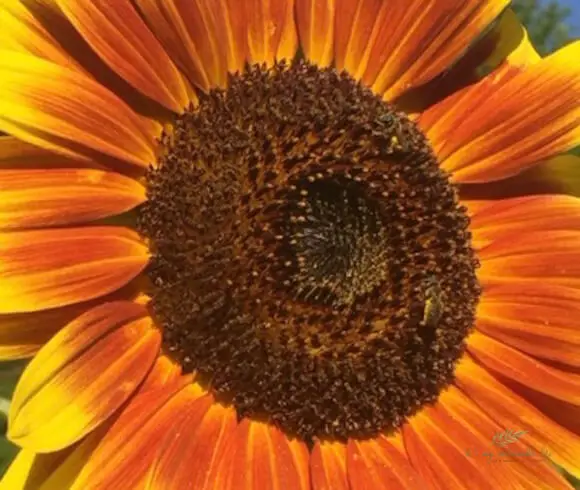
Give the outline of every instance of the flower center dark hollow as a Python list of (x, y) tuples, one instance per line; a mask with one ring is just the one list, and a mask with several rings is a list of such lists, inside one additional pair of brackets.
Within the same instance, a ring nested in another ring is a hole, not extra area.
[(266, 420), (303, 439), (364, 437), (395, 429), (410, 415), (435, 398), (453, 380), (454, 366), (464, 351), (464, 340), (473, 325), (479, 289), (475, 273), (477, 262), (470, 244), (469, 221), (446, 174), (442, 172), (425, 136), (406, 116), (343, 73), (297, 62), (268, 69), (256, 66), (230, 78), (228, 90), (213, 90), (176, 120), (172, 131), (162, 138), (164, 153), (147, 177), (148, 200), (140, 210), (139, 229), (151, 243), (151, 311), (163, 332), (165, 350), (188, 371), (195, 371), (219, 400), (234, 405), (239, 416)]

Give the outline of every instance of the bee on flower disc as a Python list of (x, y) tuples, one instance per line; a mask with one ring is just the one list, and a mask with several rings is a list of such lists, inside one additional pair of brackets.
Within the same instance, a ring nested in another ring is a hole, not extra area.
[(422, 325), (429, 328), (436, 328), (440, 320), (443, 313), (444, 305), (442, 298), (443, 293), (439, 283), (435, 277), (431, 276), (426, 280), (425, 299), (423, 312)]

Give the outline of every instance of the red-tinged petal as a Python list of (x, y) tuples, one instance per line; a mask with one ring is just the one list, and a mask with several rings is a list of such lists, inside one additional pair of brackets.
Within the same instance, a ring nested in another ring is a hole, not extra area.
[(92, 153), (101, 153), (145, 168), (155, 161), (155, 138), (162, 132), (159, 124), (136, 115), (123, 101), (98, 83), (84, 75), (62, 66), (22, 53), (5, 51), (0, 54), (0, 129), (26, 141), (69, 156), (85, 159)]
[(580, 230), (580, 199), (575, 197), (562, 195), (546, 195), (544, 196), (531, 196), (495, 201), (479, 202), (462, 201), (469, 208), (471, 219), (471, 230), (474, 242), (481, 248), (495, 240), (513, 234), (523, 233), (531, 231), (568, 230)]
[(353, 439), (349, 440), (347, 447), (347, 468), (348, 478), (351, 490), (390, 490), (399, 489), (404, 490), (412, 488), (425, 488), (424, 483), (421, 478), (411, 466), (408, 460), (401, 455), (399, 450), (392, 446), (385, 436), (377, 436), (376, 438), (362, 441), (358, 441)]
[(506, 60), (512, 58), (515, 52), (522, 52), (526, 49), (533, 52), (533, 48), (524, 28), (516, 14), (509, 7), (492, 26), (477, 40), (470, 46), (465, 54), (444, 73), (427, 83), (409, 90), (396, 99), (395, 104), (405, 112), (418, 114), (422, 113), (435, 104), (449, 96), (481, 80), (485, 74), (493, 71)]
[(192, 1), (174, 0), (136, 0), (136, 4), (154, 32), (175, 62), (184, 72), (192, 83), (205, 91), (215, 87), (225, 87), (227, 82), (227, 70), (234, 71), (243, 69), (246, 53), (246, 42), (247, 30), (245, 22), (245, 3), (234, 0), (196, 0)]
[(580, 434), (580, 406), (574, 404), (568, 403), (514, 382), (503, 379), (508, 387), (517, 393), (521, 397), (540, 411), (547, 417), (566, 429), (575, 434)]
[(212, 396), (204, 396), (185, 407), (176, 420), (167, 430), (167, 435), (159, 441), (161, 452), (159, 458), (156, 462), (150, 480), (150, 486), (155, 489), (174, 490), (211, 490), (215, 488), (214, 484), (216, 476), (217, 463), (229, 438), (233, 433), (236, 427), (236, 411), (230, 407), (225, 407), (215, 402)]
[[(153, 32), (160, 41), (173, 60), (182, 70), (193, 84), (205, 91), (214, 86), (219, 85), (220, 77), (223, 70), (219, 69), (221, 57), (214, 59), (203, 59), (201, 51), (202, 47), (197, 45), (180, 10), (179, 0), (135, 0), (135, 4)], [(202, 29), (199, 35), (201, 39), (208, 31), (202, 23)], [(195, 8), (197, 2), (190, 2), (190, 8)]]
[[(48, 35), (70, 60), (68, 65), (57, 62), (60, 66), (70, 66), (74, 69), (85, 74), (117, 95), (132, 108), (140, 114), (160, 120), (166, 121), (173, 115), (170, 111), (150, 98), (142, 94), (112, 69), (102, 59), (74, 27), (58, 5), (57, 0), (26, 0), (21, 2), (33, 19), (41, 25)], [(41, 58), (56, 61), (42, 53), (32, 53)], [(7, 49), (12, 49), (10, 44)], [(188, 91), (192, 88), (187, 86)]]
[(89, 2), (80, 2), (68, 0), (58, 0), (58, 4), (66, 16), (88, 43), (110, 67), (130, 84), (147, 96), (174, 112), (180, 112), (188, 105), (189, 100), (184, 82), (179, 72), (155, 37), (148, 28), (129, 0), (116, 0), (113, 9), (108, 1), (96, 0)]
[(248, 62), (253, 63), (264, 63), (269, 66), (273, 65), (276, 60), (286, 59), (290, 60), (295, 56), (298, 46), (297, 33), (294, 18), (294, 0), (248, 0), (246, 4), (246, 14), (248, 33)]
[(495, 339), (532, 356), (580, 368), (580, 290), (576, 289), (539, 283), (533, 284), (509, 283), (504, 285), (498, 285), (485, 290), (480, 300), (477, 315), (476, 329)]
[(217, 31), (220, 36), (220, 44), (226, 48), (227, 62), (227, 68), (230, 73), (243, 72), (248, 52), (246, 25), (246, 13), (244, 3), (237, 0), (219, 0), (211, 3), (217, 24)]
[(93, 169), (61, 169), (0, 170), (0, 229), (19, 229), (79, 224), (123, 213), (137, 206), (146, 200), (145, 188), (137, 181), (121, 174)]
[(64, 306), (97, 298), (117, 290), (126, 285), (142, 271), (148, 260), (148, 250), (135, 232), (121, 227), (86, 227), (0, 233), (0, 313), (23, 313)]
[(478, 465), (487, 466), (491, 464), (504, 463), (499, 476), (500, 482), (496, 488), (512, 488), (516, 490), (524, 488), (534, 488), (539, 481), (549, 489), (570, 489), (569, 485), (552, 464), (543, 454), (537, 453), (525, 444), (525, 437), (514, 441), (505, 450), (493, 444), (493, 436), (499, 432), (503, 432), (503, 428), (496, 423), (489, 417), (461, 391), (454, 386), (450, 386), (447, 390), (440, 395), (437, 406), (437, 411), (445, 416), (448, 423), (453, 427), (448, 429), (452, 441), (456, 441), (460, 444), (466, 444), (462, 449), (466, 458)]
[(549, 366), (517, 350), (481, 333), (475, 332), (468, 337), (467, 348), (475, 360), (492, 372), (513, 380), (536, 390), (550, 395), (561, 400), (580, 405), (580, 375), (567, 373)]
[[(147, 487), (155, 461), (161, 453), (160, 441), (167, 435), (171, 426), (178, 421), (193, 403), (206, 393), (197, 385), (191, 385), (185, 376), (183, 382), (167, 385), (161, 389), (139, 394), (135, 396), (114, 422), (84, 465), (70, 490), (134, 489)], [(184, 388), (184, 383), (188, 383)]]
[(77, 63), (73, 60), (39, 21), (26, 7), (22, 0), (4, 0), (0, 6), (0, 23), (2, 31), (2, 47), (6, 49), (22, 51), (54, 62), (60, 65), (78, 69)]
[(336, 0), (296, 0), (296, 9), (297, 27), (299, 34), (301, 48), (308, 60), (320, 67), (327, 67), (332, 63), (334, 55), (334, 32), (336, 4)]
[(347, 478), (347, 470), (346, 445), (339, 442), (327, 442), (324, 441), (315, 443), (311, 456), (310, 468), (313, 490), (350, 490)]
[(463, 490), (467, 486), (471, 488), (491, 490), (498, 487), (515, 489), (515, 482), (512, 475), (507, 471), (506, 474), (490, 472), (483, 462), (472, 455), (471, 451), (484, 452), (481, 448), (490, 443), (493, 433), (486, 438), (477, 433), (471, 431), (459, 423), (443, 409), (440, 402), (435, 405), (423, 407), (419, 413), (411, 418), (410, 422), (403, 429), (406, 447), (412, 464), (423, 477), (430, 488), (444, 490)]
[(303, 486), (304, 482), (296, 465), (293, 450), (286, 435), (276, 428), (264, 423), (244, 419), (238, 426), (223, 452), (217, 469), (214, 487), (223, 490), (260, 490), (264, 489), (281, 490), (287, 488), (299, 490), (309, 490)]
[(395, 449), (397, 449), (404, 458), (408, 459), (408, 457), (405, 446), (402, 431), (397, 432), (397, 433), (387, 436), (386, 435), (387, 439)]
[(157, 356), (161, 340), (160, 332), (152, 326), (152, 321), (143, 307), (129, 302), (112, 302), (95, 308), (73, 321), (51, 339), (39, 352), (26, 368), (16, 388), (10, 409), (9, 426), (9, 438), (21, 446), (37, 452), (51, 452), (71, 445), (103, 422), (125, 402), (145, 377)]
[(471, 398), (478, 406), (496, 422), (505, 429), (526, 431), (526, 442), (538, 452), (549, 450), (553, 461), (577, 477), (580, 476), (580, 466), (578, 462), (578, 454), (580, 454), (580, 437), (570, 432), (545, 415), (518, 394), (501, 383), (484, 369), (467, 356), (464, 357), (456, 370), (455, 384)]
[(385, 2), (378, 0), (337, 0), (336, 11), (342, 13), (337, 16), (335, 47), (337, 69), (345, 69), (356, 78), (360, 79), (376, 93), (383, 94), (386, 99), (392, 100), (411, 88), (424, 84), (443, 72), (464, 53), (469, 46), (501, 13), (510, 2), (506, 0), (437, 0), (426, 3), (421, 0), (413, 0), (406, 2)]
[(4, 361), (31, 357), (62, 328), (83, 313), (105, 302), (122, 300), (129, 301), (135, 301), (137, 285), (134, 281), (126, 287), (119, 290), (108, 296), (91, 301), (72, 305), (66, 307), (40, 311), (32, 313), (24, 313), (0, 315), (0, 360)]
[(176, 382), (181, 376), (181, 366), (166, 356), (162, 354), (156, 361), (151, 370), (138, 390), (142, 392), (157, 390)]
[[(481, 83), (442, 102), (443, 114), (436, 124), (420, 123), (427, 131), (444, 169), (452, 173), (455, 182), (487, 182), (512, 176), (533, 165), (538, 161), (569, 150), (580, 144), (580, 72), (576, 61), (580, 55), (580, 41), (569, 45), (546, 58), (530, 66), (513, 76), (498, 81), (493, 74)], [(433, 115), (423, 116), (433, 120)], [(451, 122), (461, 121), (460, 126)]]
[(490, 93), (495, 91), (509, 80), (526, 69), (530, 65), (536, 64), (541, 58), (537, 55), (530, 54), (530, 44), (527, 36), (523, 36), (518, 45), (496, 68), (493, 72), (478, 82), (459, 90), (450, 92), (449, 96), (430, 107), (420, 115), (417, 121), (421, 128), (429, 137), (436, 153), (442, 155), (447, 144), (447, 140), (452, 137), (457, 125), (458, 118), (486, 102)]
[(547, 284), (575, 287), (580, 286), (580, 263), (578, 259), (580, 247), (580, 231), (563, 231), (558, 230), (552, 231), (509, 235), (497, 240), (480, 250), (478, 254), (482, 265), (478, 272), (478, 277), (484, 286), (517, 281), (535, 282), (540, 281)]
[(288, 444), (298, 476), (300, 483), (298, 490), (311, 490), (310, 461), (310, 450), (302, 440), (295, 438), (288, 440)]

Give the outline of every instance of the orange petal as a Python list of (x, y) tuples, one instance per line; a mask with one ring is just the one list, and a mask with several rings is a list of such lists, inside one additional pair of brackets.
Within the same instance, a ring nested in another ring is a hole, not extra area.
[(505, 384), (511, 389), (541, 412), (547, 417), (576, 435), (580, 434), (580, 406), (565, 402), (517, 383), (508, 381)]
[(526, 435), (503, 448), (493, 443), (493, 436), (499, 432), (503, 432), (503, 428), (497, 424), (483, 412), (462, 392), (454, 386), (451, 386), (440, 395), (437, 406), (437, 411), (440, 417), (445, 417), (447, 429), (452, 443), (456, 443), (464, 453), (463, 459), (468, 458), (469, 462), (484, 467), (487, 472), (491, 465), (502, 469), (493, 473), (500, 481), (495, 488), (510, 488), (517, 490), (524, 488), (536, 488), (539, 483), (550, 489), (570, 489), (569, 485), (547, 458), (542, 454), (536, 452), (525, 443)]
[(123, 101), (93, 80), (78, 72), (26, 54), (14, 52), (1, 52), (0, 57), (0, 129), (28, 142), (74, 157), (86, 159), (92, 150), (145, 168), (155, 161), (155, 138), (162, 132), (159, 124), (136, 115)]
[(236, 71), (242, 69), (245, 59), (245, 38), (246, 32), (244, 4), (236, 0), (196, 0), (192, 1), (172, 0), (136, 0), (136, 4), (154, 32), (178, 66), (182, 69), (192, 83), (205, 91), (215, 87), (225, 87), (227, 82), (227, 70)]
[(182, 409), (175, 421), (167, 430), (166, 436), (160, 440), (160, 457), (156, 462), (150, 479), (152, 488), (166, 489), (201, 490), (211, 490), (215, 488), (214, 483), (216, 476), (217, 463), (229, 438), (234, 432), (236, 425), (236, 412), (232, 408), (223, 406), (215, 402), (212, 396), (203, 396)]
[(334, 40), (335, 6), (336, 0), (296, 0), (296, 11), (297, 27), (300, 39), (300, 45), (307, 59), (311, 62), (321, 67), (327, 67), (332, 63), (334, 54)]
[(413, 0), (406, 2), (385, 2), (378, 0), (337, 0), (336, 11), (342, 13), (337, 17), (335, 46), (336, 65), (339, 70), (345, 69), (356, 78), (360, 79), (376, 93), (383, 94), (386, 99), (392, 100), (411, 88), (421, 85), (431, 80), (448, 68), (504, 9), (509, 4), (509, 0), (437, 0), (426, 3), (421, 0)]
[(133, 301), (136, 295), (136, 289), (138, 285), (133, 282), (125, 287), (105, 297), (91, 301), (58, 308), (30, 313), (24, 313), (0, 315), (0, 361), (31, 357), (62, 328), (83, 313), (105, 302), (121, 300)]
[(64, 306), (100, 297), (117, 290), (127, 284), (143, 270), (148, 260), (148, 252), (136, 232), (120, 227), (86, 227), (80, 228), (53, 229), (4, 233), (0, 234), (0, 313), (10, 313), (29, 312)]
[(160, 346), (160, 332), (152, 327), (152, 320), (147, 316), (147, 310), (141, 306), (130, 302), (111, 302), (90, 310), (72, 322), (57, 334), (43, 347), (26, 368), (16, 388), (10, 409), (9, 424), (9, 437), (13, 442), (37, 452), (49, 452), (61, 449), (77, 441), (104, 421), (122, 405), (144, 378), (155, 360)]
[[(71, 489), (87, 488), (76, 484), (82, 485), (87, 471), (86, 467), (90, 469), (89, 461), (93, 456), (95, 449), (103, 444), (103, 440), (119, 417), (115, 416), (110, 418), (76, 445), (65, 460), (53, 470), (50, 476), (38, 490)], [(178, 389), (183, 388), (190, 380), (189, 376), (173, 380), (171, 385), (166, 383), (161, 390), (154, 394), (164, 400)], [(123, 411), (135, 406), (143, 392), (143, 385), (141, 385), (126, 406)], [(146, 465), (140, 464), (142, 473), (150, 473), (151, 468)], [(153, 375), (154, 367), (147, 377), (149, 378)], [(131, 412), (134, 417), (138, 412)]]
[(523, 281), (530, 282), (541, 281), (548, 284), (576, 287), (580, 284), (580, 260), (578, 260), (580, 251), (580, 231), (563, 231), (552, 231), (529, 233), (505, 236), (478, 251), (482, 266), (478, 272), (478, 277), (484, 286), (488, 286), (515, 281)]
[(260, 490), (264, 489), (281, 490), (285, 488), (300, 490), (309, 490), (309, 486), (304, 486), (304, 481), (296, 464), (296, 457), (294, 453), (299, 446), (291, 445), (286, 435), (276, 428), (268, 424), (244, 419), (238, 426), (224, 450), (219, 463), (214, 487), (223, 490)]
[(143, 383), (139, 388), (140, 392), (144, 392), (161, 389), (170, 384), (176, 382), (181, 376), (181, 366), (165, 355), (161, 355), (157, 359), (151, 370), (148, 374)]
[(0, 14), (2, 30), (2, 47), (6, 49), (21, 51), (52, 61), (62, 66), (78, 69), (76, 62), (68, 55), (54, 38), (28, 9), (21, 0), (4, 0), (0, 6)]
[(227, 62), (227, 68), (230, 73), (243, 72), (246, 61), (248, 51), (246, 25), (246, 13), (244, 3), (237, 0), (218, 0), (210, 3), (217, 22), (217, 31), (220, 37), (220, 44), (226, 48)]
[(43, 227), (78, 224), (120, 214), (133, 208), (145, 201), (145, 188), (135, 180), (117, 173), (91, 169), (70, 169), (0, 170), (0, 228), (10, 229)]
[(562, 195), (548, 195), (544, 196), (530, 196), (483, 203), (479, 202), (473, 207), (469, 201), (462, 202), (471, 212), (471, 229), (474, 241), (480, 248), (495, 240), (511, 234), (523, 233), (528, 231), (573, 230), (580, 229), (580, 199), (574, 197)]
[[(571, 44), (542, 60), (529, 66), (520, 73), (502, 80), (495, 73), (475, 86), (450, 97), (431, 110), (419, 122), (431, 140), (445, 170), (452, 172), (455, 182), (485, 182), (502, 179), (514, 175), (531, 166), (536, 162), (568, 150), (580, 144), (580, 72), (576, 61), (580, 55), (580, 41)], [(431, 123), (436, 117), (437, 123)]]
[(305, 490), (311, 490), (310, 461), (310, 451), (306, 444), (301, 440), (295, 438), (288, 440), (288, 443), (300, 482), (298, 489)]
[[(135, 396), (115, 421), (92, 453), (76, 479), (70, 490), (99, 490), (111, 488), (128, 489), (149, 488), (145, 482), (149, 480), (155, 461), (163, 451), (159, 441), (169, 434), (176, 435), (169, 430), (177, 421), (181, 420), (193, 403), (206, 394), (197, 385), (183, 384), (188, 379), (184, 377), (182, 383), (168, 385), (161, 389), (147, 392)], [(185, 465), (190, 465), (189, 461), (182, 461)]]
[(286, 59), (290, 60), (295, 56), (298, 46), (297, 33), (294, 18), (294, 0), (246, 0), (246, 16), (248, 27), (248, 62), (253, 63), (264, 63), (269, 66), (273, 65), (276, 60)]
[(477, 330), (523, 352), (533, 356), (574, 366), (580, 367), (580, 290), (544, 284), (520, 284), (516, 283), (492, 287), (485, 291), (481, 298), (477, 314)]
[(417, 122), (425, 133), (430, 137), (433, 148), (438, 155), (443, 155), (448, 140), (456, 129), (458, 117), (473, 110), (472, 107), (477, 107), (485, 103), (490, 93), (495, 91), (509, 80), (540, 60), (539, 56), (530, 55), (530, 44), (526, 36), (523, 36), (519, 44), (499, 65), (493, 72), (478, 82), (457, 91), (448, 93), (448, 97), (431, 106), (418, 118)]
[(411, 466), (408, 460), (401, 455), (399, 450), (392, 446), (385, 436), (378, 436), (373, 439), (361, 441), (350, 439), (347, 446), (347, 453), (348, 477), (352, 490), (382, 490), (418, 488), (424, 488), (424, 484), (421, 478)]
[(323, 442), (316, 442), (313, 448), (311, 457), (310, 468), (313, 490), (350, 490), (347, 478), (346, 444), (338, 442)]
[(468, 337), (467, 348), (472, 355), (474, 359), (494, 373), (513, 380), (524, 385), (562, 400), (580, 405), (580, 376), (564, 372), (549, 366), (517, 350), (481, 333), (475, 332)]
[(408, 459), (408, 457), (405, 446), (404, 439), (401, 429), (399, 431), (386, 437), (389, 443), (390, 442), (393, 447), (398, 450), (401, 455), (406, 459)]
[(474, 457), (474, 453), (479, 455), (490, 441), (493, 433), (487, 438), (463, 426), (452, 416), (443, 409), (440, 402), (435, 405), (423, 407), (419, 413), (413, 417), (403, 430), (405, 442), (411, 462), (429, 484), (429, 488), (445, 490), (472, 488), (484, 489), (503, 488), (517, 488), (510, 472), (503, 473), (493, 472), (478, 458)]
[(433, 105), (449, 96), (482, 79), (486, 73), (490, 73), (507, 60), (513, 61), (514, 54), (518, 51), (533, 51), (533, 47), (519, 18), (509, 7), (492, 26), (463, 53), (460, 59), (456, 62), (443, 73), (432, 80), (408, 91), (396, 99), (395, 104), (407, 113), (421, 113)]
[(578, 454), (580, 454), (580, 437), (570, 432), (543, 414), (531, 404), (501, 383), (466, 355), (456, 369), (456, 379), (455, 384), (467, 394), (480, 408), (505, 429), (516, 430), (527, 430), (526, 442), (537, 451), (549, 450), (553, 461), (577, 477), (580, 477), (580, 466), (578, 462)]
[(108, 1), (98, 0), (90, 2), (79, 2), (68, 0), (58, 0), (58, 4), (66, 16), (88, 43), (111, 68), (135, 88), (174, 112), (182, 112), (189, 102), (186, 88), (180, 74), (160, 44), (128, 0), (116, 0), (113, 9)]

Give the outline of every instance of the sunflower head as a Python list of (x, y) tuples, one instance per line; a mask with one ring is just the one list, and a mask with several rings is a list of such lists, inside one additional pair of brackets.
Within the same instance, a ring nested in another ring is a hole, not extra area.
[(580, 53), (578, 43), (542, 60), (503, 0), (377, 1), (373, 0), (17, 1), (0, 3), (1, 28), (8, 34), (0, 42), (0, 130), (11, 134), (0, 139), (0, 357), (34, 357), (22, 375), (11, 406), (8, 436), (23, 449), (1, 484), (10, 489), (100, 490), (104, 488), (352, 490), (392, 488), (537, 488), (568, 488), (549, 462), (518, 458), (494, 473), (485, 469), (480, 455), (509, 446), (517, 454), (550, 454), (556, 463), (579, 475), (577, 337), (578, 321), (564, 318), (562, 311), (580, 312), (579, 208), (576, 197), (546, 194), (555, 182), (539, 178), (554, 162), (543, 163), (579, 144), (580, 72), (569, 61)]
[(230, 78), (227, 90), (215, 89), (177, 118), (170, 134), (163, 135), (163, 158), (147, 175), (148, 200), (140, 209), (140, 233), (150, 240), (153, 255), (150, 268), (152, 311), (163, 330), (165, 349), (188, 371), (195, 371), (221, 401), (232, 403), (239, 415), (269, 419), (289, 433), (311, 440), (315, 437), (361, 437), (396, 428), (424, 403), (435, 400), (441, 389), (451, 382), (455, 362), (463, 352), (463, 341), (472, 326), (478, 290), (467, 216), (446, 173), (441, 170), (430, 144), (417, 125), (344, 72), (298, 61), (269, 68), (256, 65)]

